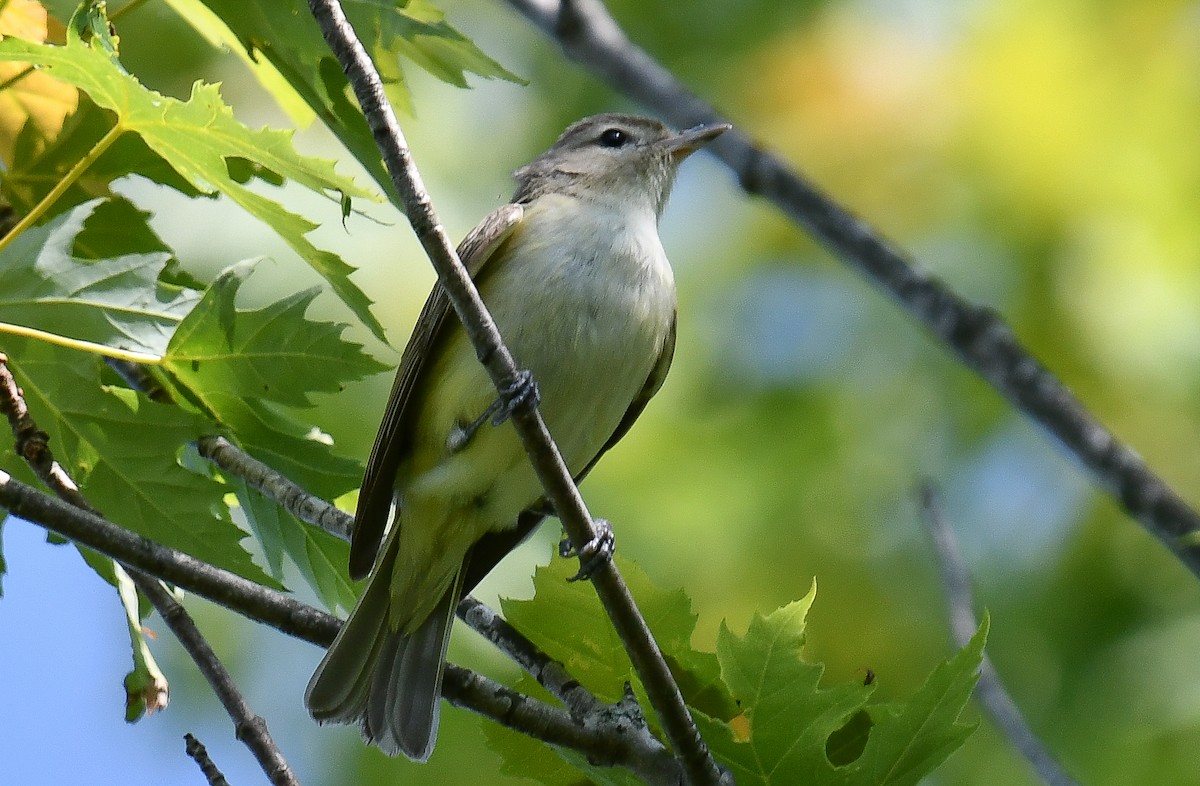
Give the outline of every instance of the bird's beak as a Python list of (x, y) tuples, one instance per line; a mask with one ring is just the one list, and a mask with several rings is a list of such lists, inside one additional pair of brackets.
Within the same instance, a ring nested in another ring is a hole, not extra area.
[(666, 139), (664, 143), (674, 158), (681, 160), (732, 128), (732, 124), (724, 123), (700, 125), (680, 132)]

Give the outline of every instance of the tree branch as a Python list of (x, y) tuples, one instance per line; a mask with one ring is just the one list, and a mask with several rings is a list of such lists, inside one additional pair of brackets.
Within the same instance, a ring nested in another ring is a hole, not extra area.
[[(456, 610), (457, 616), (528, 673), (553, 695), (565, 704), (572, 719), (581, 724), (590, 717), (590, 726), (606, 733), (611, 728), (620, 728), (636, 751), (624, 760), (635, 763), (634, 771), (649, 782), (658, 782), (656, 773), (671, 773), (667, 783), (676, 784), (679, 780), (678, 766), (663, 746), (650, 732), (639, 710), (632, 712), (625, 701), (613, 708), (601, 702), (569, 673), (561, 663), (552, 659), (487, 605), (472, 597), (462, 599)], [(307, 491), (277, 471), (254, 458), (221, 436), (206, 436), (196, 441), (199, 453), (227, 473), (238, 477), (306, 523), (319, 527), (344, 540), (350, 540), (353, 518), (335, 506)], [(475, 705), (491, 705), (500, 697), (510, 700), (519, 695), (463, 670), (460, 681), (464, 690), (478, 697), (469, 701), (462, 698), (448, 698), (454, 705), (479, 711)], [(158, 390), (157, 400), (169, 401), (170, 397), (139, 364), (121, 362), (116, 369), (127, 382), (146, 393)], [(553, 729), (558, 720), (539, 711), (542, 720), (537, 725)], [(577, 729), (558, 732), (559, 739), (574, 739)], [(597, 742), (603, 747), (613, 747), (602, 739)], [(597, 723), (595, 719), (605, 719), (607, 723)], [(644, 772), (635, 767), (648, 767)]]
[(185, 752), (197, 763), (209, 786), (231, 786), (223, 774), (209, 756), (206, 747), (195, 737), (189, 733), (185, 735)]
[[(1096, 484), (1111, 494), (1134, 519), (1182, 560), (1194, 574), (1200, 575), (1200, 538), (1200, 515), (1092, 414), (1051, 371), (1044, 367), (1014, 336), (1011, 330), (993, 310), (967, 301), (776, 157), (756, 146), (735, 128), (706, 147), (733, 171), (746, 192), (765, 197), (834, 254), (883, 289), (1017, 409), (1057, 437), (1086, 466)], [(669, 71), (630, 41), (599, 0), (505, 0), (542, 31), (559, 42), (568, 58), (579, 62), (617, 90), (666, 117), (679, 127), (726, 120), (717, 110), (684, 87)]]
[[(952, 639), (958, 647), (965, 647), (975, 633), (978, 623), (973, 610), (974, 605), (970, 579), (953, 531), (945, 517), (938, 490), (932, 482), (927, 481), (921, 487), (920, 496), (924, 518), (935, 547), (946, 590)], [(985, 652), (981, 663), (979, 680), (974, 694), (1001, 732), (1030, 763), (1041, 778), (1051, 786), (1077, 786), (1077, 782), (1066, 772), (1025, 721), (1016, 704), (1006, 690), (995, 667)]]
[[(539, 719), (534, 725), (548, 728), (555, 738), (543, 740), (579, 749), (581, 742), (570, 743), (588, 726), (602, 733), (587, 748), (593, 763), (606, 758), (599, 750), (618, 750), (610, 736), (619, 728), (626, 748), (632, 746), (637, 754), (612, 759), (612, 763), (633, 762), (629, 767), (647, 782), (679, 783), (679, 768), (667, 750), (650, 732), (633, 698), (613, 706), (604, 704), (568, 672), (562, 663), (551, 658), (492, 609), (470, 595), (460, 602), (455, 612), (464, 623), (494, 645), (566, 706), (569, 716), (579, 725), (566, 730), (557, 716), (547, 716), (542, 708), (533, 709)], [(347, 541), (354, 523), (351, 516), (292, 482), (280, 473), (259, 462), (223, 438), (209, 436), (198, 441), (200, 453), (228, 473), (237, 476), (308, 523), (322, 528)], [(452, 704), (479, 712), (478, 706), (496, 707), (496, 701), (514, 702), (521, 695), (463, 669), (459, 681), (464, 697), (446, 696)]]
[[(267, 729), (265, 720), (253, 711), (187, 611), (163, 588), (159, 581), (137, 570), (126, 567), (126, 571), (138, 589), (152, 604), (189, 654), (211, 686), (234, 723), (236, 737), (249, 748), (271, 783), (277, 786), (298, 786), (298, 782)], [(0, 352), (0, 408), (8, 417), (14, 435), (17, 454), (24, 458), (36, 475), (63, 501), (83, 511), (98, 516), (99, 512), (91, 506), (72, 479), (53, 457), (47, 434), (38, 428), (7, 364), (7, 357)]]
[(353, 527), (353, 518), (327, 501), (308, 492), (276, 470), (249, 455), (221, 436), (203, 436), (196, 443), (200, 455), (225, 471), (246, 481), (250, 486), (278, 504), (299, 520), (321, 528), (346, 541), (350, 540)]
[[(413, 229), (434, 266), (451, 303), (498, 391), (510, 388), (518, 380), (518, 368), (438, 219), (395, 117), (386, 100), (381, 79), (336, 0), (309, 0), (309, 6), (332, 52), (340, 62), (355, 93)], [(721, 783), (723, 777), (704, 743), (662, 655), (612, 560), (593, 572), (592, 582), (625, 647), (673, 748), (682, 761), (689, 781), (696, 786)], [(599, 533), (559, 452), (535, 404), (519, 407), (511, 417), (536, 473), (577, 550), (593, 540)]]
[[(0, 508), (135, 568), (220, 604), (244, 616), (321, 647), (329, 646), (342, 623), (335, 617), (285, 595), (130, 532), (89, 511), (79, 509), (43, 493), (0, 471)], [(678, 786), (682, 773), (674, 759), (628, 731), (628, 710), (622, 715), (602, 704), (604, 712), (577, 718), (563, 710), (490, 682), (459, 666), (448, 664), (442, 693), (446, 699), (509, 728), (551, 744), (572, 748), (600, 766), (622, 766), (656, 786)]]

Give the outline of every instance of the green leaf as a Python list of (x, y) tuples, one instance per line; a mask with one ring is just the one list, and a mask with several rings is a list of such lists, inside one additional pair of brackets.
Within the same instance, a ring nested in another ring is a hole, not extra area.
[(316, 291), (303, 292), (255, 310), (237, 310), (236, 299), (240, 286), (253, 269), (253, 263), (241, 263), (222, 271), (172, 337), (161, 365), (184, 398), (230, 431), (242, 448), (313, 493), (331, 500), (358, 486), (363, 469), (359, 461), (338, 456), (331, 451), (332, 439), (298, 420), (285, 407), (310, 407), (310, 393), (339, 391), (345, 382), (387, 369), (362, 351), (360, 345), (340, 339), (346, 325), (310, 320), (303, 316)]
[(321, 529), (303, 523), (236, 477), (227, 477), (227, 482), (233, 487), (244, 512), (267, 555), (272, 575), (282, 581), (282, 556), (286, 554), (328, 609), (335, 612), (339, 606), (347, 611), (355, 605), (358, 593), (348, 576), (349, 544)]
[(205, 193), (219, 192), (274, 229), (287, 244), (321, 274), (346, 305), (383, 341), (382, 327), (370, 312), (370, 300), (349, 278), (354, 269), (332, 252), (317, 249), (304, 237), (317, 225), (288, 211), (278, 203), (243, 186), (230, 176), (229, 159), (241, 158), (318, 193), (332, 197), (340, 209), (342, 195), (371, 196), (347, 178), (336, 174), (331, 162), (298, 155), (292, 146), (292, 133), (265, 129), (252, 131), (237, 121), (214, 85), (196, 84), (186, 103), (145, 88), (135, 78), (125, 73), (111, 56), (84, 43), (76, 35), (69, 35), (66, 46), (47, 46), (11, 38), (0, 41), (0, 59), (35, 63), (52, 75), (85, 91), (97, 105), (115, 114), (112, 127), (90, 152), (93, 156), (112, 149), (105, 146), (127, 134), (134, 134), (194, 190)]
[[(73, 167), (96, 149), (113, 127), (113, 114), (101, 108), (85, 94), (81, 94), (78, 109), (66, 120), (60, 133), (47, 145), (40, 147), (19, 147), (14, 157), (14, 165), (0, 184), (0, 192), (20, 215), (28, 213), (54, 188), (61, 187)], [(70, 182), (55, 204), (55, 211), (60, 212), (93, 198), (113, 199), (117, 195), (110, 189), (113, 182), (128, 175), (135, 174), (174, 189), (190, 197), (209, 196), (206, 192), (193, 186), (156, 153), (137, 135), (127, 134), (117, 139), (94, 160), (78, 178)]]
[[(139, 210), (125, 198), (117, 196), (96, 204), (92, 213), (85, 221), (84, 226), (75, 239), (73, 254), (81, 260), (95, 261), (117, 257), (128, 254), (173, 253), (170, 249), (148, 224), (150, 213)], [(206, 285), (192, 279), (186, 287), (200, 292)], [(159, 272), (159, 282), (167, 283), (168, 277), (164, 271)], [(168, 265), (173, 263), (169, 258)]]
[(233, 52), (281, 107), (295, 125), (302, 127), (307, 126), (315, 117), (314, 111), (278, 69), (268, 59), (254, 56), (254, 50), (247, 48), (229, 26), (200, 0), (165, 0), (166, 4), (185, 20), (213, 46)]
[[(569, 672), (603, 701), (614, 702), (622, 697), (626, 681), (632, 683), (653, 728), (656, 722), (628, 657), (593, 589), (581, 582), (567, 582), (577, 567), (571, 560), (556, 559), (535, 571), (533, 600), (501, 600), (504, 617), (552, 657), (563, 662)], [(617, 556), (622, 574), (659, 645), (686, 700), (693, 706), (700, 705), (725, 718), (737, 713), (736, 704), (720, 677), (720, 667), (715, 654), (695, 650), (690, 643), (697, 619), (683, 590), (666, 590), (654, 585), (638, 565)], [(502, 752), (513, 771), (535, 766), (547, 783), (581, 783), (578, 772), (586, 773), (590, 781), (600, 784), (637, 784), (637, 780), (623, 771), (593, 766), (571, 752), (516, 741), (511, 733), (486, 730), (495, 750)], [(532, 678), (522, 676), (517, 688), (535, 695), (546, 695)]]
[[(212, 428), (204, 419), (173, 406), (155, 404), (127, 390), (101, 387), (99, 360), (38, 341), (10, 338), (5, 341), (11, 368), (40, 427), (49, 434), (54, 456), (78, 484), (91, 503), (115, 522), (136, 533), (268, 586), (280, 586), (257, 566), (239, 542), (247, 535), (233, 524), (223, 499), (224, 490), (211, 480), (183, 469), (178, 458), (183, 446)], [(9, 469), (24, 474), (20, 466)]]
[(976, 726), (957, 721), (976, 683), (990, 622), (986, 615), (968, 645), (948, 661), (938, 666), (915, 696), (906, 703), (871, 707), (870, 712), (874, 725), (864, 751), (854, 768), (854, 776), (844, 782), (864, 786), (872, 784), (916, 784), (965, 742)]
[[(73, 257), (72, 250), (86, 221), (97, 209), (97, 201), (82, 204), (43, 226), (27, 230), (0, 253), (0, 311), (3, 321), (116, 348), (162, 354), (176, 326), (199, 299), (198, 292), (164, 283), (158, 280), (170, 256), (163, 252), (137, 253), (89, 262)], [(88, 240), (98, 248), (103, 244), (96, 234)]]
[(259, 398), (294, 407), (311, 407), (310, 392), (338, 392), (344, 382), (382, 371), (387, 368), (363, 352), (361, 346), (340, 338), (347, 325), (307, 320), (304, 314), (320, 290), (315, 288), (300, 292), (256, 310), (235, 310), (237, 291), (253, 269), (254, 262), (242, 262), (221, 272), (176, 330), (169, 343), (162, 365), (197, 394), (218, 393), (235, 397)]
[(723, 624), (718, 636), (717, 653), (726, 683), (738, 699), (749, 722), (750, 738), (746, 745), (721, 745), (722, 753), (733, 753), (725, 762), (731, 768), (739, 784), (826, 783), (833, 770), (826, 753), (826, 743), (831, 734), (840, 729), (865, 702), (873, 688), (857, 684), (818, 689), (824, 667), (802, 661), (801, 652), (805, 637), (805, 619), (815, 597), (815, 585), (804, 598), (781, 608), (764, 617), (755, 614), (745, 635), (739, 638)]
[[(169, 0), (187, 21), (213, 39), (239, 42), (242, 56), (256, 63), (269, 63), (271, 67), (263, 84), (285, 108), (293, 105), (298, 95), (318, 115), (386, 192), (395, 195), (366, 122), (350, 96), (346, 78), (324, 41), (305, 3), (295, 0), (203, 0), (205, 6), (228, 27), (229, 33), (215, 31), (212, 15), (195, 13), (195, 0)], [(424, 0), (366, 0), (346, 5), (347, 15), (382, 75), (389, 100), (401, 111), (411, 111), (411, 98), (397, 57), (404, 56), (444, 81), (466, 87), (466, 73), (521, 82), (519, 78), (507, 71), (446, 22), (440, 11)], [(287, 82), (288, 88), (281, 87), (277, 75)]]
[(440, 80), (461, 88), (469, 87), (465, 75), (471, 73), (487, 78), (497, 78), (524, 84), (522, 80), (482, 52), (473, 42), (447, 23), (443, 12), (427, 0), (410, 0), (398, 2), (377, 1), (353, 5), (351, 15), (357, 29), (375, 31), (374, 41), (376, 60), (384, 60), (382, 52), (403, 55)]
[(755, 615), (745, 636), (739, 638), (723, 626), (718, 639), (718, 654), (726, 681), (744, 708), (748, 729), (697, 715), (698, 726), (719, 761), (732, 770), (740, 786), (759, 784), (914, 784), (932, 771), (967, 738), (973, 727), (957, 722), (976, 680), (987, 625), (986, 621), (970, 645), (934, 671), (924, 687), (910, 701), (867, 706), (873, 687), (855, 684), (822, 688), (818, 686), (824, 667), (805, 662), (800, 655), (805, 636), (804, 619), (815, 595), (811, 591), (807, 597), (763, 617)]
[[(550, 654), (564, 663), (574, 676), (605, 701), (614, 702), (621, 698), (626, 680), (640, 686), (621, 642), (593, 590), (581, 582), (568, 582), (576, 567), (569, 560), (555, 559), (547, 566), (539, 566), (534, 575), (534, 599), (500, 601), (506, 618)], [(720, 678), (719, 663), (714, 655), (692, 649), (691, 640), (697, 619), (683, 590), (665, 590), (653, 584), (639, 566), (617, 557), (622, 573), (687, 700), (709, 708), (715, 715), (732, 716), (737, 708)]]

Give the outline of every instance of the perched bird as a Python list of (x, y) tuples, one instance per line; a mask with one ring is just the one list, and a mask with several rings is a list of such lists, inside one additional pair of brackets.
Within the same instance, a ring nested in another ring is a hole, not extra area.
[[(357, 604), (309, 682), (305, 703), (317, 721), (359, 724), (367, 740), (389, 754), (425, 761), (432, 752), (438, 727), (440, 690), (451, 623), (457, 601), (546, 516), (541, 488), (512, 425), (503, 422), (506, 411), (440, 286), (435, 284), (404, 352), (360, 492), (350, 557), (350, 575), (371, 577)], [(518, 364), (536, 379), (542, 415), (571, 472), (578, 480), (625, 434), (663, 382), (674, 351), (676, 294), (673, 275), (656, 228), (680, 161), (730, 126), (703, 126), (675, 134), (655, 119), (605, 113), (575, 122), (545, 153), (515, 173), (519, 185), (511, 202), (488, 215), (457, 249)]]

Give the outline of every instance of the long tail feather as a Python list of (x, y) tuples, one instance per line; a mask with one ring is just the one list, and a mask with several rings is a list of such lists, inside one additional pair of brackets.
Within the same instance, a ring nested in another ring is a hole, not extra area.
[(410, 635), (403, 634), (391, 618), (391, 578), (397, 549), (393, 543), (380, 562), (369, 585), (310, 680), (305, 695), (305, 703), (313, 717), (320, 722), (360, 725), (365, 738), (389, 755), (403, 754), (413, 760), (426, 761), (433, 751), (440, 715), (440, 690), (452, 620), (461, 585), (461, 570), (433, 611)]

